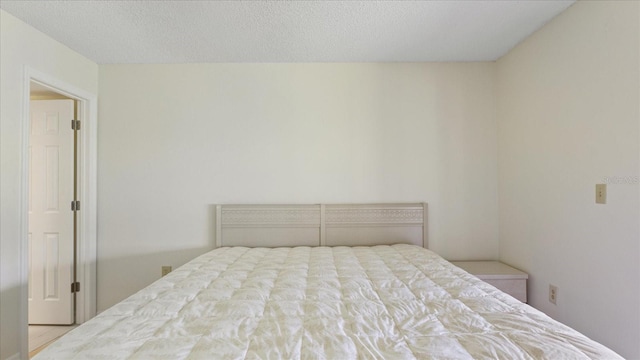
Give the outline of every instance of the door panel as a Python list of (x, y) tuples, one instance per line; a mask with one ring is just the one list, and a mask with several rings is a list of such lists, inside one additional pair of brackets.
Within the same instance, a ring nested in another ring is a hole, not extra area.
[(33, 100), (31, 104), (31, 124), (29, 172), (29, 324), (54, 324), (67, 325), (73, 323), (73, 295), (70, 290), (73, 277), (73, 213), (70, 208), (73, 197), (73, 160), (74, 148), (73, 131), (70, 125), (74, 112), (74, 100)]

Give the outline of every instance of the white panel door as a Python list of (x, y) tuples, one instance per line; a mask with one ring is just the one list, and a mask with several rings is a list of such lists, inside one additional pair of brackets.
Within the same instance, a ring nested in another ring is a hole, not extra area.
[(29, 278), (28, 286), (29, 309), (29, 324), (73, 324), (73, 297), (71, 291), (73, 271), (73, 213), (70, 207), (73, 196), (73, 166), (74, 146), (73, 131), (71, 127), (74, 111), (74, 100), (31, 100), (31, 128), (29, 154)]

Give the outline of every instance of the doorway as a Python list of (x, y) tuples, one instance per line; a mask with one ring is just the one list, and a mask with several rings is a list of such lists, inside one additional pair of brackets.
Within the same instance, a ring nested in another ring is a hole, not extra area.
[[(97, 100), (96, 96), (31, 68), (25, 67), (23, 94), (22, 132), (21, 245), (21, 319), (20, 344), (21, 352), (25, 356), (30, 353), (30, 334), (35, 335), (41, 343), (46, 336), (57, 337), (72, 328), (68, 325), (80, 324), (96, 315), (96, 222)], [(38, 295), (46, 310), (33, 310), (33, 301)], [(42, 327), (34, 331), (29, 328), (29, 324), (57, 324), (53, 330), (49, 327)], [(32, 216), (38, 207), (45, 220), (34, 220)], [(59, 228), (49, 228), (52, 222)], [(33, 228), (34, 224), (41, 227), (38, 231)], [(74, 122), (72, 130), (71, 119), (80, 121)]]
[(34, 89), (45, 88), (32, 81), (30, 97), (30, 115), (31, 127), (29, 143), (29, 258), (28, 280), (29, 304), (29, 325), (72, 325), (75, 321), (75, 292), (71, 285), (75, 282), (76, 267), (75, 258), (76, 253), (75, 210), (69, 206), (77, 200), (76, 195), (76, 131), (70, 126), (76, 118), (76, 101), (47, 89), (36, 92)]
[(77, 130), (75, 126), (77, 101), (54, 91), (35, 82), (30, 83), (30, 116), (29, 161), (29, 264), (28, 277), (29, 349), (30, 353), (38, 348), (70, 330), (75, 323), (75, 292), (73, 286), (76, 280), (76, 210), (68, 206), (77, 202), (76, 180)]

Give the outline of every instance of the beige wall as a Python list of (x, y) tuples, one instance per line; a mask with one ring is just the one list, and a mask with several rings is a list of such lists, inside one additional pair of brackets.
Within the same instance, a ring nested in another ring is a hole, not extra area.
[[(500, 226), (500, 259), (530, 273), (530, 304), (538, 308), (631, 359), (640, 358), (640, 212), (638, 177), (640, 173), (639, 121), (640, 113), (639, 1), (593, 2), (578, 2), (497, 62)], [(606, 182), (608, 176), (610, 180), (607, 205), (595, 205), (595, 184)], [(559, 286), (557, 306), (548, 302), (548, 284)]]
[(0, 240), (0, 360), (15, 355), (19, 352), (20, 322), (20, 288), (21, 284), (20, 271), (21, 244), (20, 237), (20, 209), (21, 163), (22, 134), (21, 121), (22, 117), (24, 74), (27, 66), (92, 93), (97, 93), (98, 71), (97, 65), (29, 26), (0, 9), (0, 78), (2, 79), (0, 87), (0, 157), (1, 161), (0, 184), (1, 197)]
[(493, 63), (432, 64), (234, 64), (124, 65), (100, 66), (100, 79), (98, 297), (99, 312), (158, 278), (163, 264), (176, 266), (213, 247), (212, 203), (305, 203), (427, 201), (429, 205), (429, 241), (431, 248), (450, 259), (497, 258), (497, 160)]
[[(100, 67), (98, 298), (100, 311), (158, 278), (161, 264), (177, 266), (213, 246), (211, 204), (247, 202), (330, 202), (429, 201), (430, 247), (450, 259), (499, 258), (531, 273), (530, 297), (532, 304), (628, 357), (640, 357), (637, 340), (640, 336), (640, 193), (638, 184), (609, 184), (609, 204), (594, 205), (594, 185), (611, 176), (632, 177), (640, 174), (640, 74), (639, 3), (578, 2), (495, 64), (245, 64), (117, 65)], [(22, 89), (25, 64), (92, 93), (98, 93), (98, 66), (0, 10), (1, 146), (0, 332), (0, 360), (19, 352), (19, 205)], [(557, 307), (546, 301), (549, 282), (560, 287)]]

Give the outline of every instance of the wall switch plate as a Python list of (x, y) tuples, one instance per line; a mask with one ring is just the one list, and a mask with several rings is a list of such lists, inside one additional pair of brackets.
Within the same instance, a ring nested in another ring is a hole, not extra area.
[(164, 276), (166, 275), (172, 271), (172, 266), (162, 266), (161, 271), (162, 269), (162, 276)]
[(596, 203), (599, 204), (606, 204), (606, 199), (607, 191), (606, 184), (596, 184)]
[(549, 287), (549, 302), (556, 304), (558, 292), (558, 287), (550, 284)]

